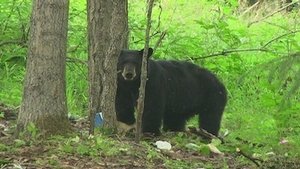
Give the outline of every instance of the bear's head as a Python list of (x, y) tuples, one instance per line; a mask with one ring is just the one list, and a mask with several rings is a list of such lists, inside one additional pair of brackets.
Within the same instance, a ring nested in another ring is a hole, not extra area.
[[(118, 63), (117, 67), (118, 73), (118, 78), (120, 78), (123, 80), (127, 81), (131, 81), (135, 80), (140, 77), (141, 68), (142, 62), (142, 58), (144, 49), (140, 50), (122, 50), (118, 59)], [(150, 48), (148, 50), (148, 59), (152, 54), (154, 49)]]

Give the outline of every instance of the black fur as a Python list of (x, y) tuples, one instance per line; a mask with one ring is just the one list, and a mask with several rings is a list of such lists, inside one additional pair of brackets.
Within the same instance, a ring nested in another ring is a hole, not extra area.
[[(227, 94), (224, 85), (218, 80), (216, 76), (207, 70), (189, 62), (171, 61), (155, 61), (148, 58), (148, 78), (146, 88), (145, 104), (142, 122), (142, 126), (143, 132), (148, 132), (156, 134), (160, 134), (160, 129), (163, 123), (163, 129), (167, 131), (183, 131), (187, 120), (195, 115), (199, 115), (199, 127), (217, 136), (219, 131), (222, 116), (227, 100)], [(143, 50), (139, 51), (135, 50), (123, 50), (120, 55), (118, 65), (118, 84), (116, 100), (116, 108), (118, 121), (125, 123), (129, 125), (135, 123), (134, 110), (138, 96), (138, 92), (140, 81), (140, 72)], [(136, 75), (132, 80), (126, 80), (122, 75), (122, 71), (124, 74), (124, 65), (129, 64), (134, 65)], [(149, 57), (152, 53), (151, 47), (149, 50)]]

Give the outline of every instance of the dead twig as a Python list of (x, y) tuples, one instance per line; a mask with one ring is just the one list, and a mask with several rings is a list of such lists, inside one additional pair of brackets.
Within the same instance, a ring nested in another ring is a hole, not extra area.
[(153, 29), (158, 31), (160, 27), (161, 23), (161, 18), (162, 10), (161, 1), (160, 1), (158, 6), (159, 8), (158, 22), (156, 27), (157, 28)]
[(260, 47), (256, 48), (240, 49), (231, 49), (225, 50), (211, 54), (205, 56), (199, 57), (191, 57), (185, 60), (196, 60), (209, 58), (219, 56), (225, 56), (231, 53), (247, 52), (251, 52), (255, 51), (264, 52), (274, 53), (274, 51), (267, 49), (267, 45), (268, 46), (272, 43), (286, 36), (300, 32), (300, 30), (297, 29), (297, 30), (290, 31), (281, 35), (278, 36), (268, 41)]
[(300, 32), (300, 30), (293, 30), (295, 31), (291, 31), (278, 36), (270, 40), (263, 45), (262, 48), (264, 48), (271, 44), (273, 42), (283, 37), (293, 34)]
[(68, 62), (75, 63), (79, 63), (84, 65), (88, 65), (88, 62), (84, 60), (76, 58), (67, 57), (66, 60)]
[(102, 166), (106, 168), (142, 168), (146, 167), (142, 164), (135, 163), (134, 161), (129, 161), (132, 163), (128, 164), (124, 164), (114, 163), (106, 162), (102, 163), (98, 162), (98, 165)]
[(165, 36), (167, 32), (165, 31), (163, 31), (160, 36), (160, 37), (156, 43), (153, 48), (154, 53), (158, 47), (161, 43)]
[(253, 157), (247, 154), (240, 149), (238, 148), (236, 148), (236, 152), (246, 158), (253, 162), (257, 167), (260, 167), (260, 164), (256, 161), (263, 162), (263, 160)]
[(257, 6), (261, 1), (257, 1), (256, 3), (251, 6), (241, 14), (241, 18), (242, 17), (247, 13)]
[[(159, 31), (155, 31), (157, 32), (153, 32), (149, 37), (151, 38), (159, 34), (160, 33), (162, 32)], [(144, 39), (140, 39), (133, 42), (134, 43), (138, 43), (142, 41), (144, 41)]]
[[(79, 48), (80, 47), (83, 45), (84, 41), (80, 41), (80, 43), (75, 46), (72, 46), (72, 47), (68, 49), (67, 53), (72, 53), (76, 52)], [(87, 35), (85, 35), (84, 38), (85, 40), (87, 37)]]
[(249, 48), (247, 49), (234, 49), (224, 50), (220, 52), (218, 52), (204, 56), (200, 57), (191, 57), (188, 59), (186, 60), (196, 60), (209, 58), (219, 56), (225, 56), (231, 53), (247, 52), (259, 51), (262, 52), (271, 52), (270, 50), (263, 48)]
[[(161, 41), (164, 37), (166, 33), (166, 31), (162, 31), (162, 33), (159, 29), (161, 24), (161, 19), (162, 9), (163, 11), (161, 4), (161, 3), (158, 5), (159, 9), (159, 14), (157, 20), (158, 18), (158, 21), (156, 27), (153, 32), (150, 36), (150, 38), (151, 38), (159, 34), (160, 34), (160, 38), (156, 44), (157, 46), (158, 47)], [(144, 40), (142, 39), (138, 40), (137, 40), (132, 43), (138, 43)], [(153, 48), (155, 52), (155, 50), (157, 48)]]
[(276, 14), (277, 13), (281, 12), (282, 11), (290, 6), (294, 5), (295, 4), (300, 2), (299, 0), (297, 1), (295, 1), (286, 5), (281, 8), (280, 8), (272, 13), (271, 13), (268, 15), (267, 15), (264, 17), (258, 20), (253, 21), (248, 24), (248, 26), (250, 26), (255, 23), (257, 23), (266, 19)]
[(171, 159), (176, 160), (183, 158), (181, 155), (176, 153), (172, 151), (162, 150), (160, 150), (161, 154), (165, 156), (166, 156)]
[(212, 140), (213, 139), (217, 139), (221, 141), (221, 143), (224, 143), (224, 139), (220, 137), (214, 135), (210, 133), (203, 129), (198, 129), (194, 127), (190, 127), (188, 128), (190, 132), (206, 139)]
[(26, 42), (27, 41), (21, 40), (7, 40), (9, 41), (4, 41), (0, 42), (0, 47), (7, 45), (18, 45), (25, 46)]

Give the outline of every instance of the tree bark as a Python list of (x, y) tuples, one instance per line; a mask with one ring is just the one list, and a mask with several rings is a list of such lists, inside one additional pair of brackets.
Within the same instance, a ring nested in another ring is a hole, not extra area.
[(116, 85), (117, 69), (117, 63), (118, 57), (122, 48), (127, 47), (128, 23), (127, 0), (87, 0), (88, 8), (88, 40), (89, 70), (89, 110), (91, 127), (90, 125), (90, 134), (94, 133), (94, 124), (95, 113), (102, 112), (104, 119), (104, 127), (115, 128), (116, 125), (115, 99), (117, 84)]
[(34, 0), (33, 4), (31, 20), (31, 29), (25, 78), (24, 89), (22, 102), (17, 122), (17, 133), (25, 129), (30, 122), (34, 123), (36, 127), (46, 134), (64, 134), (69, 129), (69, 125), (67, 113), (66, 86), (65, 78), (66, 66), (67, 33), (68, 25), (68, 14), (69, 0)]
[(141, 81), (139, 89), (139, 96), (137, 102), (137, 116), (136, 129), (135, 142), (137, 143), (141, 142), (140, 141), (142, 130), (142, 119), (144, 108), (145, 91), (147, 79), (148, 59), (148, 53), (150, 37), (151, 22), (152, 10), (154, 2), (154, 0), (148, 0), (147, 7), (147, 13), (146, 11), (147, 19), (147, 25), (145, 33), (145, 42), (143, 56), (141, 70)]

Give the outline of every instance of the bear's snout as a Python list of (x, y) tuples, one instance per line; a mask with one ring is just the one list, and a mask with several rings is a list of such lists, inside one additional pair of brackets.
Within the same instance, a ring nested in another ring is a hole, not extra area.
[(136, 76), (135, 66), (132, 64), (126, 64), (124, 67), (122, 74), (123, 78), (126, 80), (133, 80)]
[(131, 73), (126, 73), (125, 76), (126, 79), (132, 79), (134, 75)]

